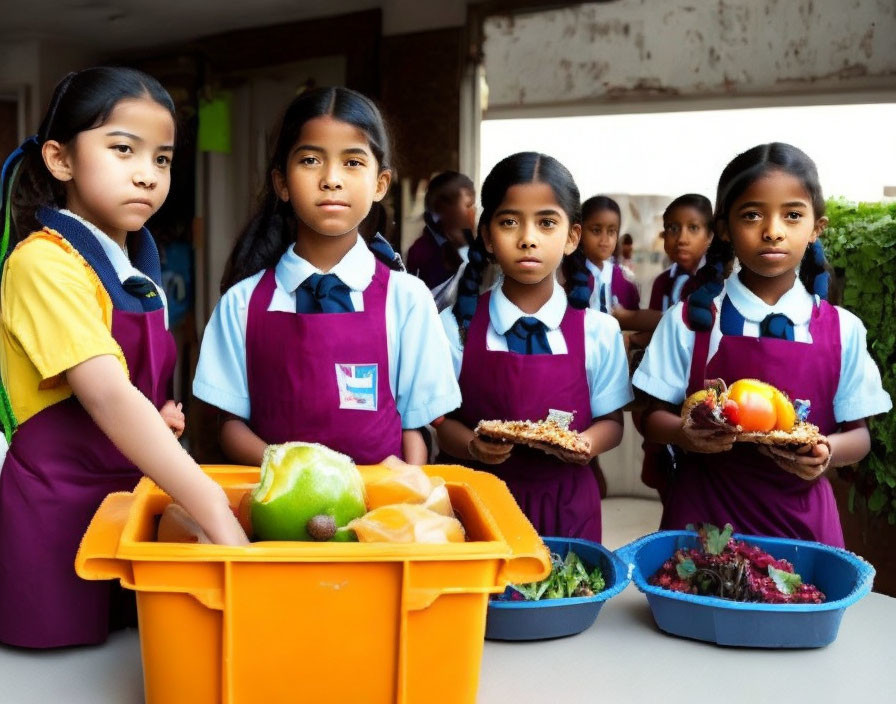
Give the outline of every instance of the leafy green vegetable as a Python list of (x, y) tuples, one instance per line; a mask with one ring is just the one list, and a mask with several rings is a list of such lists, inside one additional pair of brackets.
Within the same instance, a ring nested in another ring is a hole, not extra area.
[(684, 580), (688, 579), (695, 574), (697, 568), (693, 560), (689, 558), (681, 561), (676, 565), (676, 571), (679, 577)]
[[(842, 291), (842, 305), (860, 318), (867, 329), (867, 340), (870, 352), (880, 370), (884, 389), (896, 399), (896, 203), (851, 203), (833, 198), (826, 203), (826, 211), (829, 223), (822, 237), (827, 256), (837, 275), (837, 282)], [(870, 512), (886, 515), (890, 523), (896, 523), (896, 413), (886, 413), (868, 419), (872, 450), (859, 464), (852, 478), (858, 490), (849, 497), (866, 501)]]
[(802, 583), (801, 575), (776, 568), (770, 565), (768, 567), (768, 573), (781, 593), (788, 595), (793, 594)]
[(726, 523), (722, 532), (714, 525), (706, 523), (702, 528), (705, 533), (705, 551), (710, 554), (715, 555), (720, 555), (727, 545), (733, 533), (733, 527), (730, 523)]
[(605, 581), (600, 568), (596, 566), (590, 574), (581, 559), (574, 552), (569, 551), (564, 559), (555, 553), (551, 554), (552, 569), (548, 577), (541, 581), (527, 584), (511, 584), (510, 587), (521, 594), (526, 600), (535, 601), (542, 599), (557, 599), (574, 597), (591, 596), (605, 589)]

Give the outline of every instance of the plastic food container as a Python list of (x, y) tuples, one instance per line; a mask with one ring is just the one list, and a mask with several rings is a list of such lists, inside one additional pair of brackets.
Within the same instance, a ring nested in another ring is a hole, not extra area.
[(555, 638), (577, 634), (589, 628), (595, 621), (604, 602), (624, 589), (629, 584), (628, 567), (616, 555), (599, 544), (591, 541), (571, 538), (545, 537), (544, 542), (550, 551), (565, 557), (570, 549), (581, 558), (590, 572), (596, 566), (600, 567), (606, 583), (606, 588), (595, 596), (533, 601), (490, 600), (488, 607), (486, 638), (497, 640), (533, 640)]
[(804, 581), (815, 584), (827, 596), (824, 604), (768, 604), (736, 602), (719, 598), (680, 593), (650, 585), (646, 582), (677, 549), (698, 546), (696, 533), (689, 531), (661, 531), (641, 538), (617, 550), (617, 555), (632, 568), (631, 576), (638, 589), (645, 593), (657, 627), (670, 634), (732, 646), (775, 648), (811, 648), (824, 646), (835, 640), (844, 610), (871, 591), (875, 570), (868, 562), (850, 552), (815, 542), (735, 534), (735, 538), (758, 546), (777, 558), (790, 561)]
[[(154, 542), (156, 519), (171, 499), (145, 477), (132, 493), (111, 494), (101, 505), (83, 539), (76, 561), (77, 574), (87, 579), (119, 579), (124, 586), (136, 591), (147, 704), (272, 704), (302, 702), (416, 703), (421, 702), (475, 702), (489, 594), (502, 591), (508, 582), (535, 581), (549, 574), (549, 554), (503, 483), (492, 475), (455, 466), (430, 466), (425, 471), (443, 477), (470, 541), (448, 545), (268, 542), (239, 547)], [(233, 507), (258, 479), (259, 468), (204, 467), (225, 490)]]

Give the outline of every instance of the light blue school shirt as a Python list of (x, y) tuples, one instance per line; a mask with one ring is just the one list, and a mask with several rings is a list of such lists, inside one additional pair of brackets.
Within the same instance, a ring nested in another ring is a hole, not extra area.
[[(390, 271), (385, 310), (390, 386), (404, 429), (419, 428), (460, 406), (460, 391), (451, 369), (451, 359), (446, 338), (430, 293), (421, 280), (406, 273)], [(239, 282), (225, 292), (216, 306), (205, 330), (193, 386), (193, 393), (203, 401), (244, 419), (248, 419), (251, 412), (246, 369), (246, 325), (250, 298), (264, 271)], [(360, 236), (354, 246), (330, 271), (350, 288), (350, 296), (356, 313), (364, 310), (363, 293), (373, 278), (376, 260)], [(275, 267), (276, 285), (268, 311), (295, 312), (295, 289), (312, 273), (323, 273), (289, 247)]]
[[(585, 361), (587, 382), (589, 387), (592, 418), (603, 416), (621, 408), (631, 401), (633, 396), (629, 378), (629, 369), (619, 324), (613, 316), (591, 309), (585, 309)], [(486, 339), (487, 350), (508, 351), (505, 334), (520, 317), (528, 315), (508, 299), (501, 288), (502, 278), (492, 288), (489, 306), (489, 323)], [(560, 325), (567, 309), (567, 299), (565, 291), (555, 279), (551, 297), (533, 316), (546, 325), (547, 339), (552, 354), (567, 354), (568, 350)], [(463, 356), (458, 324), (451, 308), (446, 308), (440, 315), (448, 340), (455, 374), (459, 379)]]
[(153, 284), (162, 302), (165, 313), (165, 326), (168, 327), (168, 309), (167, 300), (164, 290), (143, 272), (133, 266), (126, 251), (115, 241), (92, 223), (66, 209), (60, 209), (59, 213), (74, 219), (85, 227), (97, 240), (110, 262), (120, 282), (123, 282), (134, 276), (145, 279)]
[[(880, 372), (867, 350), (866, 330), (860, 319), (845, 309), (837, 307), (840, 324), (841, 348), (841, 366), (839, 383), (834, 400), (834, 416), (838, 423), (853, 421), (888, 411), (892, 408), (891, 399), (882, 386)], [(663, 315), (641, 362), (633, 377), (633, 385), (652, 396), (672, 404), (681, 404), (686, 397), (696, 333), (686, 327), (682, 319), (682, 303), (678, 303)], [(773, 305), (767, 304), (750, 291), (735, 273), (727, 278), (722, 292), (715, 300), (716, 311), (720, 311), (725, 294), (745, 319), (743, 336), (759, 337), (759, 323), (770, 313), (784, 313), (794, 322), (794, 341), (810, 343), (809, 324), (816, 298), (810, 295), (800, 280)], [(716, 354), (722, 336), (717, 313), (711, 333), (708, 361)]]

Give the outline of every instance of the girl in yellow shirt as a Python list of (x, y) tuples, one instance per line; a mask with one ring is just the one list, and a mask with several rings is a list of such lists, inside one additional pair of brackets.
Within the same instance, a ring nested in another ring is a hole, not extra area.
[(133, 69), (100, 67), (69, 75), (57, 86), (37, 136), (29, 139), (7, 160), (2, 173), (5, 223), (0, 260), (5, 257), (13, 212), (16, 233), (32, 233), (18, 244), (4, 265), (0, 282), (0, 375), (5, 386), (0, 413), (10, 445), (0, 475), (0, 643), (37, 648), (103, 642), (109, 630), (110, 583), (83, 581), (74, 573), (75, 552), (90, 519), (107, 492), (131, 490), (143, 471), (183, 505), (216, 543), (245, 544), (247, 539), (230, 511), (223, 490), (200, 470), (175, 439), (183, 429), (183, 415), (169, 397), (176, 349), (166, 323), (158, 254), (144, 223), (162, 205), (168, 193), (175, 132), (174, 108), (170, 97), (157, 81)]

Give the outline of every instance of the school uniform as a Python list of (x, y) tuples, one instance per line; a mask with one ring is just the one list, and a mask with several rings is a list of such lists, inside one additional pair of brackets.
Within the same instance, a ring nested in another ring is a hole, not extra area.
[(589, 287), (592, 292), (589, 303), (590, 308), (610, 314), (615, 304), (629, 310), (637, 310), (640, 305), (640, 295), (636, 285), (628, 278), (619, 265), (609, 261), (605, 262), (602, 269), (586, 258), (586, 264), (589, 274)]
[[(648, 309), (664, 312), (681, 300), (685, 300), (696, 289), (697, 279), (693, 274), (680, 268), (677, 263), (674, 263), (654, 279)], [(642, 463), (641, 480), (648, 486), (657, 490), (662, 498), (664, 494), (670, 467), (676, 461), (673, 446), (645, 441), (641, 444), (645, 454)], [(698, 270), (705, 262), (705, 256), (698, 266)]]
[(147, 230), (128, 235), (129, 258), (106, 234), (69, 212), (41, 208), (36, 215), (45, 228), (26, 239), (9, 256), (2, 282), (2, 376), (18, 423), (0, 475), (0, 642), (26, 647), (43, 648), (104, 642), (108, 634), (112, 583), (81, 580), (74, 572), (74, 557), (89, 522), (104, 497), (112, 491), (131, 491), (142, 475), (95, 424), (66, 384), (65, 371), (97, 355), (113, 355), (136, 387), (159, 408), (171, 397), (176, 348), (167, 327), (158, 253)]
[[(867, 351), (865, 327), (854, 314), (810, 295), (799, 280), (772, 307), (758, 298), (734, 274), (726, 280), (722, 293), (714, 300), (715, 314), (712, 330), (697, 333), (688, 326), (686, 304), (677, 304), (662, 318), (632, 383), (653, 397), (676, 405), (703, 386), (704, 379), (722, 378), (729, 384), (740, 378), (756, 378), (778, 387), (792, 398), (808, 399), (812, 405), (809, 419), (826, 435), (836, 431), (839, 424), (886, 412), (893, 406), (882, 385), (880, 373)], [(808, 482), (778, 467), (772, 460), (758, 453), (755, 445), (740, 442), (729, 452), (717, 454), (683, 453), (665, 498), (661, 528), (684, 528), (687, 523), (710, 522), (719, 525), (729, 522), (740, 532), (815, 540), (842, 547), (843, 538), (832, 490), (826, 476)]]
[(408, 272), (422, 279), (430, 291), (449, 280), (456, 271), (456, 267), (452, 270), (448, 265), (448, 258), (454, 260), (456, 256), (446, 256), (446, 248), (454, 249), (446, 237), (427, 224), (418, 238), (413, 242), (408, 251), (406, 265)]
[[(500, 278), (494, 288), (480, 296), (463, 344), (451, 308), (441, 313), (463, 399), (455, 417), (472, 429), (482, 419), (521, 420), (542, 420), (553, 409), (575, 413), (570, 428), (579, 432), (592, 425), (593, 419), (620, 409), (632, 399), (626, 357), (618, 323), (610, 315), (569, 307), (562, 287), (555, 281), (552, 296), (541, 309), (528, 317), (502, 293)], [(589, 466), (566, 463), (545, 453), (520, 445), (515, 447), (507, 460), (499, 465), (475, 465), (503, 479), (522, 509), (541, 535), (571, 536), (601, 541), (600, 496), (596, 479)], [(518, 322), (522, 318), (534, 318), (536, 330), (522, 349), (519, 335), (520, 327), (532, 324), (531, 319)]]
[[(695, 279), (694, 275), (680, 268), (677, 263), (673, 264), (656, 277), (653, 283), (648, 309), (664, 312), (681, 300), (685, 300), (695, 287)], [(704, 265), (702, 260), (697, 270)]]
[[(322, 273), (290, 247), (274, 267), (242, 280), (225, 292), (212, 314), (204, 335), (193, 388), (195, 396), (246, 421), (252, 430), (268, 444), (296, 441), (318, 442), (346, 454), (361, 464), (377, 463), (390, 454), (401, 456), (401, 430), (419, 428), (460, 405), (460, 393), (450, 369), (450, 355), (432, 298), (422, 282), (407, 273), (392, 271), (375, 258), (361, 237), (330, 273), (334, 276), (314, 282)], [(324, 292), (328, 280), (335, 288)]]

